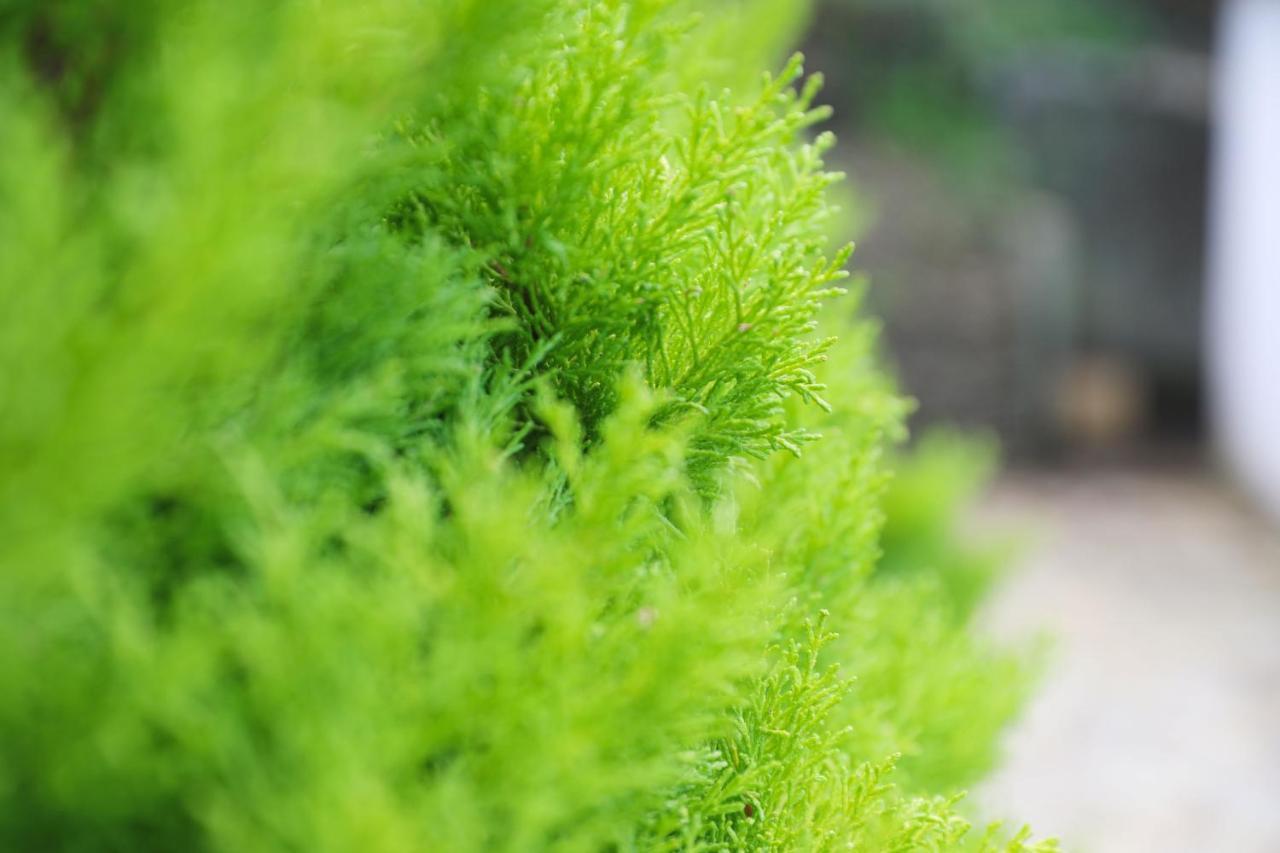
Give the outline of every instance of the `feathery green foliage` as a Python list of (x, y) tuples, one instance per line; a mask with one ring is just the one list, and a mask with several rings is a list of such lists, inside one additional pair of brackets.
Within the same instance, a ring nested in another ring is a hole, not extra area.
[(1023, 683), (1017, 662), (970, 639), (930, 566), (906, 584), (874, 571), (884, 483), (881, 449), (898, 432), (902, 407), (871, 361), (868, 327), (852, 328), (836, 347), (814, 330), (819, 304), (834, 293), (844, 254), (826, 255), (825, 141), (800, 136), (822, 115), (796, 60), (746, 94), (709, 91), (701, 80), (740, 78), (730, 56), (697, 56), (775, 8), (638, 0), (289, 2), (81, 3), (9, 2), (0, 44), (0, 540), (0, 847), (72, 850), (565, 850), (1034, 849), (1025, 838), (977, 837), (955, 810), (956, 788), (986, 768), (994, 732)]
[[(835, 177), (821, 171), (820, 155), (830, 136), (810, 145), (791, 145), (798, 133), (827, 114), (812, 107), (816, 77), (797, 94), (798, 58), (743, 104), (704, 90), (682, 95), (664, 63), (681, 31), (659, 14), (665, 3), (563, 5), (552, 17), (556, 41), (524, 47), (513, 74), (481, 88), (442, 92), (404, 124), (417, 155), (420, 183), (396, 212), (398, 229), (414, 234), (440, 233), (483, 256), (501, 315), (514, 321), (495, 340), (501, 358), (517, 366), (535, 362), (579, 414), (589, 443), (616, 402), (614, 385), (627, 364), (642, 364), (648, 385), (665, 393), (657, 421), (668, 422), (692, 411), (701, 414), (690, 444), (689, 470), (706, 490), (722, 465), (784, 448), (795, 451), (810, 435), (782, 424), (780, 403), (792, 394), (821, 402), (814, 371), (828, 343), (811, 335), (818, 302), (833, 293), (845, 256), (824, 258), (826, 206), (822, 192)], [(496, 110), (476, 110), (478, 101), (504, 105)]]

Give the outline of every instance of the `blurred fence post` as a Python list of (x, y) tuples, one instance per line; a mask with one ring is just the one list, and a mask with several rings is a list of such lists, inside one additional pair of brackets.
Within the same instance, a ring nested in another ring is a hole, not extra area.
[(1213, 425), (1219, 451), (1238, 479), (1280, 517), (1280, 0), (1230, 0), (1223, 6), (1217, 57), (1209, 313), (1207, 329), (1209, 376)]

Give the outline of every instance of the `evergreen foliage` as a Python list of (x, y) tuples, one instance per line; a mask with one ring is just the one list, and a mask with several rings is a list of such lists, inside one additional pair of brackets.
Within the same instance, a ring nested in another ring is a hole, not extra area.
[(19, 850), (1032, 850), (1027, 837), (973, 832), (956, 811), (957, 790), (988, 767), (994, 736), (1023, 689), (1022, 664), (972, 639), (941, 564), (875, 572), (884, 488), (883, 446), (899, 433), (903, 407), (872, 363), (869, 327), (844, 329), (839, 344), (815, 331), (819, 304), (834, 294), (846, 253), (826, 253), (825, 140), (801, 135), (823, 116), (796, 59), (742, 95), (710, 90), (704, 81), (740, 82), (731, 47), (758, 61), (762, 14), (795, 21), (786, 4), (635, 0), (432, 0), (134, 3), (10, 0), (0, 31), (0, 625), (0, 848)]

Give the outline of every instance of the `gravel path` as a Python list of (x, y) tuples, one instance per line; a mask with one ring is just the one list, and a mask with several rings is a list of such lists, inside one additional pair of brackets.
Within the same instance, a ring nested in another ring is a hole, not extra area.
[(1190, 469), (1178, 471), (1008, 475), (980, 509), (976, 523), (985, 528), (1029, 530), (1031, 538), (1020, 568), (998, 593), (984, 622), (997, 637), (1015, 638), (1047, 631), (1053, 639), (1049, 668), (1036, 699), (1007, 741), (1006, 764), (975, 796), (986, 813), (1026, 819), (1040, 835), (1058, 835), (1066, 850), (1111, 853), (1123, 851), (1266, 853), (1280, 852), (1280, 534), (1238, 497), (1209, 475)]

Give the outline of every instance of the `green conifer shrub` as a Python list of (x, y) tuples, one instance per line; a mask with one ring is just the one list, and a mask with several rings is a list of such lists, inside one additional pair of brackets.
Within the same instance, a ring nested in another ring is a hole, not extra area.
[(761, 15), (783, 32), (796, 13), (784, 4), (637, 0), (432, 0), (134, 3), (15, 0), (0, 19), (0, 733), (0, 848), (19, 850), (1027, 850), (1027, 837), (971, 831), (955, 807), (959, 788), (979, 775), (1023, 682), (1020, 663), (971, 637), (936, 566), (876, 572), (887, 442), (899, 435), (903, 406), (873, 363), (868, 325), (818, 333), (818, 306), (834, 294), (846, 253), (826, 251), (825, 138), (802, 138), (823, 115), (797, 62), (735, 94), (717, 89), (769, 52)]

